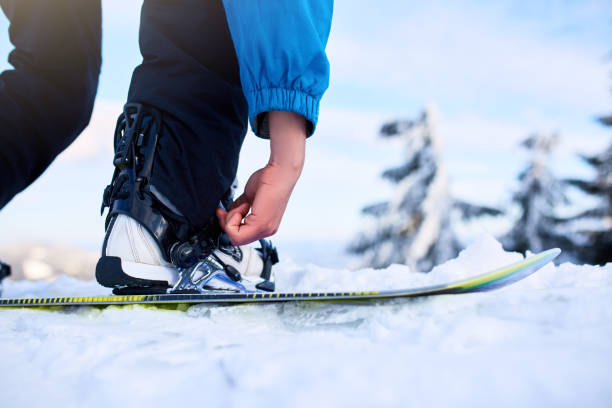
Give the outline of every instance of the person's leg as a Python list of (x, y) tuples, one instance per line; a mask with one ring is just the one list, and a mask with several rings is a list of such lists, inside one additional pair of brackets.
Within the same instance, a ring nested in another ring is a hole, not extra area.
[(0, 73), (0, 208), (37, 178), (61, 151), (65, 149), (81, 132), (88, 124), (94, 103), (101, 63), (101, 13), (100, 0), (0, 0), (0, 5), (10, 21), (10, 38), (15, 47), (8, 58), (14, 69)]
[(145, 0), (142, 9), (140, 32), (140, 46), (144, 61), (134, 71), (127, 102), (138, 102), (153, 106), (164, 113), (164, 123), (172, 130), (160, 135), (151, 182), (186, 218), (193, 227), (202, 227), (211, 220), (222, 197), (230, 187), (236, 175), (239, 153), (247, 128), (247, 105), (241, 88), (238, 64), (221, 0)]
[[(264, 242), (261, 249), (233, 247), (228, 239), (223, 239), (214, 213), (235, 179), (240, 148), (247, 130), (247, 105), (241, 88), (238, 64), (221, 0), (145, 0), (142, 9), (140, 33), (140, 43), (143, 61), (134, 71), (127, 103), (119, 120), (115, 138), (115, 171), (111, 185), (105, 190), (103, 206), (110, 206), (102, 255), (96, 267), (96, 279), (104, 286), (114, 288), (114, 293), (164, 293), (170, 287), (180, 290), (196, 290), (189, 273), (178, 274), (177, 266), (183, 271), (202, 262), (207, 263), (208, 272), (228, 273), (234, 282), (241, 280), (241, 276), (255, 276), (261, 290), (273, 290), (270, 273), (271, 264), (277, 261), (276, 250)], [(210, 286), (209, 281), (198, 284)]]

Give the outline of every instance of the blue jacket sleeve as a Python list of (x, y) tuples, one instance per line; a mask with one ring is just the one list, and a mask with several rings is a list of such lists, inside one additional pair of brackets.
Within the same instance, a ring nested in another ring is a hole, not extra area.
[(273, 110), (289, 111), (300, 114), (308, 120), (308, 136), (313, 133), (317, 123), (320, 100), (329, 83), (329, 63), (325, 52), (325, 48), (330, 31), (333, 8), (333, 0), (223, 0), (230, 30), (238, 59), (242, 86), (249, 108), (249, 119), (254, 133), (262, 137), (269, 137), (266, 112)]

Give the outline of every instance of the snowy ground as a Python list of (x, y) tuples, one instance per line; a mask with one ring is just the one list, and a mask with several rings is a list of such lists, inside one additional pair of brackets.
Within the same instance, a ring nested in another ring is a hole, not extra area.
[[(522, 282), (494, 292), (391, 301), (367, 305), (285, 304), (225, 306), (194, 306), (183, 312), (141, 307), (78, 308), (49, 311), (18, 309), (0, 310), (0, 403), (3, 407), (40, 406), (85, 407), (128, 406), (220, 406), (227, 407), (272, 406), (324, 407), (349, 406), (402, 406), (539, 407), (612, 406), (612, 264), (599, 267), (566, 264), (556, 268), (550, 265)], [(401, 265), (380, 271), (333, 270), (284, 262), (276, 268), (280, 290), (398, 288), (469, 276), (520, 259), (518, 254), (505, 253), (493, 238), (482, 238), (456, 258), (426, 275), (414, 274)], [(60, 296), (107, 293), (95, 284), (63, 277), (51, 283), (22, 281), (6, 283), (4, 296)]]

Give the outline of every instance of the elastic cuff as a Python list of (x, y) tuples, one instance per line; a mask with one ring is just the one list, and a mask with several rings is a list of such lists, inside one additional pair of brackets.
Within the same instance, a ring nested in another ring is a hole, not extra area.
[(307, 137), (313, 134), (315, 129), (318, 118), (319, 104), (320, 99), (300, 91), (280, 88), (266, 88), (246, 93), (247, 100), (249, 107), (249, 117), (253, 131), (258, 136), (264, 138), (269, 138), (269, 134), (268, 117), (267, 112), (274, 110), (292, 112), (302, 115), (307, 121)]

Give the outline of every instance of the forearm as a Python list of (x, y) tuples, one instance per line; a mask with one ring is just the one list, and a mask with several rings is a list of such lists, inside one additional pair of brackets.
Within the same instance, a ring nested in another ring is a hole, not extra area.
[(269, 117), (270, 139), (270, 156), (269, 165), (283, 168), (289, 175), (293, 176), (297, 179), (301, 173), (304, 163), (305, 158), (306, 128), (306, 121), (302, 115), (296, 114), (291, 112), (277, 111), (272, 111), (268, 113)]

